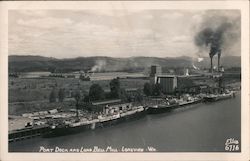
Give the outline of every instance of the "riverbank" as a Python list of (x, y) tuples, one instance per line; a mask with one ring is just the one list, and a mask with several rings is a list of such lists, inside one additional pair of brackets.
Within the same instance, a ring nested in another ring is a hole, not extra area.
[[(62, 109), (55, 109), (47, 111), (41, 111), (33, 113), (29, 113), (23, 114), (23, 117), (17, 116), (9, 116), (9, 139), (14, 140), (20, 140), (19, 137), (24, 137), (25, 133), (22, 131), (31, 131), (35, 128), (39, 128), (40, 126), (53, 127), (51, 130), (46, 129), (46, 130), (40, 132), (45, 132), (49, 134), (40, 133), (40, 135), (52, 136), (56, 136), (65, 135), (72, 132), (81, 132), (83, 128), (85, 130), (95, 129), (101, 127), (112, 125), (122, 121), (118, 120), (129, 120), (138, 116), (133, 113), (137, 113), (160, 114), (166, 112), (170, 112), (177, 108), (182, 108), (193, 105), (198, 103), (202, 103), (203, 99), (200, 95), (195, 96), (191, 96), (186, 94), (179, 98), (172, 98), (169, 100), (161, 99), (162, 104), (157, 101), (155, 102), (156, 104), (152, 106), (136, 106), (129, 103), (122, 104), (119, 102), (110, 106), (108, 104), (103, 108), (102, 112), (96, 113), (88, 113), (90, 112), (80, 110), (76, 113), (76, 109), (72, 109), (69, 111), (62, 111)], [(218, 95), (218, 97), (234, 98), (235, 96), (234, 92), (227, 93), (229, 94)], [(210, 98), (210, 94), (203, 98)], [(213, 95), (213, 99), (214, 97), (217, 95)], [(171, 101), (173, 104), (169, 104)]]
[(39, 137), (17, 142), (9, 143), (9, 152), (38, 152), (41, 146), (48, 148), (63, 147), (68, 149), (73, 148), (92, 148), (95, 146), (106, 149), (109, 145), (120, 150), (122, 146), (134, 148), (146, 148), (149, 146), (156, 148), (156, 152), (225, 152), (225, 143), (228, 138), (234, 138), (241, 142), (241, 120), (241, 96), (240, 94), (234, 99), (230, 99), (209, 104), (199, 104), (177, 109), (169, 113), (165, 113), (157, 115), (148, 115), (140, 119), (122, 124), (94, 130), (87, 131), (80, 133), (52, 138), (43, 138)]

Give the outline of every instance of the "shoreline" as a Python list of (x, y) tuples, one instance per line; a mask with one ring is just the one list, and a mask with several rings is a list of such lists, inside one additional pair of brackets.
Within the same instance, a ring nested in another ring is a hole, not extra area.
[[(143, 110), (147, 116), (149, 114), (151, 113), (146, 112), (150, 109), (143, 107), (144, 110)], [(188, 104), (184, 105), (180, 106), (182, 107), (177, 107), (179, 108), (183, 108), (190, 105), (191, 104)], [(235, 91), (237, 96), (238, 95), (240, 94), (240, 89), (239, 91)], [(94, 130), (95, 128), (95, 127), (102, 126), (104, 125), (94, 125)], [(11, 130), (13, 131), (9, 131), (9, 134), (14, 131), (17, 131), (15, 130)], [(108, 122), (113, 122), (112, 118), (111, 120), (107, 121)], [(92, 125), (88, 128), (91, 129), (92, 129)], [(230, 99), (234, 98), (232, 97), (232, 95)], [(108, 123), (107, 125), (109, 125)], [(47, 128), (46, 126), (45, 128)], [(121, 118), (122, 120), (122, 117)], [(110, 124), (111, 126), (111, 123)]]

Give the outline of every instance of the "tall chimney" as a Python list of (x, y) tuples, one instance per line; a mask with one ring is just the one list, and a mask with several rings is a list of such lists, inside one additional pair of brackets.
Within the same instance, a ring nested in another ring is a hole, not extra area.
[(213, 72), (213, 62), (212, 58), (213, 60), (212, 56), (210, 59), (211, 63), (211, 68), (210, 69), (212, 74)]
[(220, 60), (221, 54), (221, 50), (219, 50), (218, 53), (218, 65), (217, 69), (218, 67), (218, 72), (220, 72)]
[(211, 73), (213, 73), (213, 56), (214, 55), (210, 54), (210, 61), (211, 65), (210, 63), (211, 66), (210, 71), (211, 69)]

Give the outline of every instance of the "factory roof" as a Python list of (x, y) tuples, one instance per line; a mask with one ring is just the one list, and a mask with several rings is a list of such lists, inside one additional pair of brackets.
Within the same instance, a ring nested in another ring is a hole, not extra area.
[(157, 75), (157, 77), (168, 78), (173, 78), (178, 76), (176, 75)]
[(202, 75), (197, 74), (194, 74), (190, 75), (178, 75), (177, 77), (183, 78), (188, 77), (200, 77)]
[(172, 78), (176, 77), (180, 78), (191, 77), (199, 77), (202, 75), (196, 75), (198, 74), (194, 75), (157, 75), (157, 77), (164, 78)]

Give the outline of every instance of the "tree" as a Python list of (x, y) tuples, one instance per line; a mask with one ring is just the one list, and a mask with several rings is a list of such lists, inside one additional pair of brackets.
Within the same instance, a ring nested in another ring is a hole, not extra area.
[(144, 86), (143, 91), (145, 95), (150, 96), (159, 96), (161, 93), (161, 89), (160, 84), (155, 84), (145, 83)]
[(135, 95), (135, 101), (136, 101), (140, 103), (144, 100), (143, 99), (142, 91), (140, 91), (138, 90)]
[(52, 90), (49, 96), (49, 101), (50, 103), (55, 102), (56, 102), (56, 94), (55, 89), (52, 89)]
[(77, 103), (78, 102), (79, 102), (81, 98), (81, 94), (79, 90), (77, 91), (73, 94), (73, 96)]
[(81, 94), (80, 91), (76, 91), (74, 94), (74, 98), (76, 102), (76, 113), (77, 119), (79, 114), (78, 111), (79, 107), (81, 98)]
[(49, 67), (48, 70), (49, 72), (54, 73), (56, 72), (56, 67)]
[(144, 86), (143, 91), (146, 96), (148, 96), (152, 95), (152, 85), (149, 83), (145, 83)]
[(58, 96), (59, 101), (62, 102), (63, 102), (63, 101), (65, 97), (65, 93), (64, 89), (59, 89)]
[(120, 98), (121, 92), (120, 86), (120, 82), (119, 77), (116, 78), (110, 81), (110, 94), (111, 98)]
[(99, 84), (92, 84), (89, 91), (89, 99), (92, 101), (101, 100), (105, 98), (105, 94), (103, 89), (102, 88)]
[(120, 89), (120, 98), (123, 102), (127, 102), (128, 100), (128, 96), (129, 98), (128, 94), (125, 89), (121, 88), (123, 89)]
[(89, 95), (84, 95), (83, 102), (85, 103), (89, 103), (90, 102), (90, 98)]
[(152, 94), (155, 96), (159, 96), (161, 93), (161, 89), (160, 84), (154, 84), (153, 87)]

